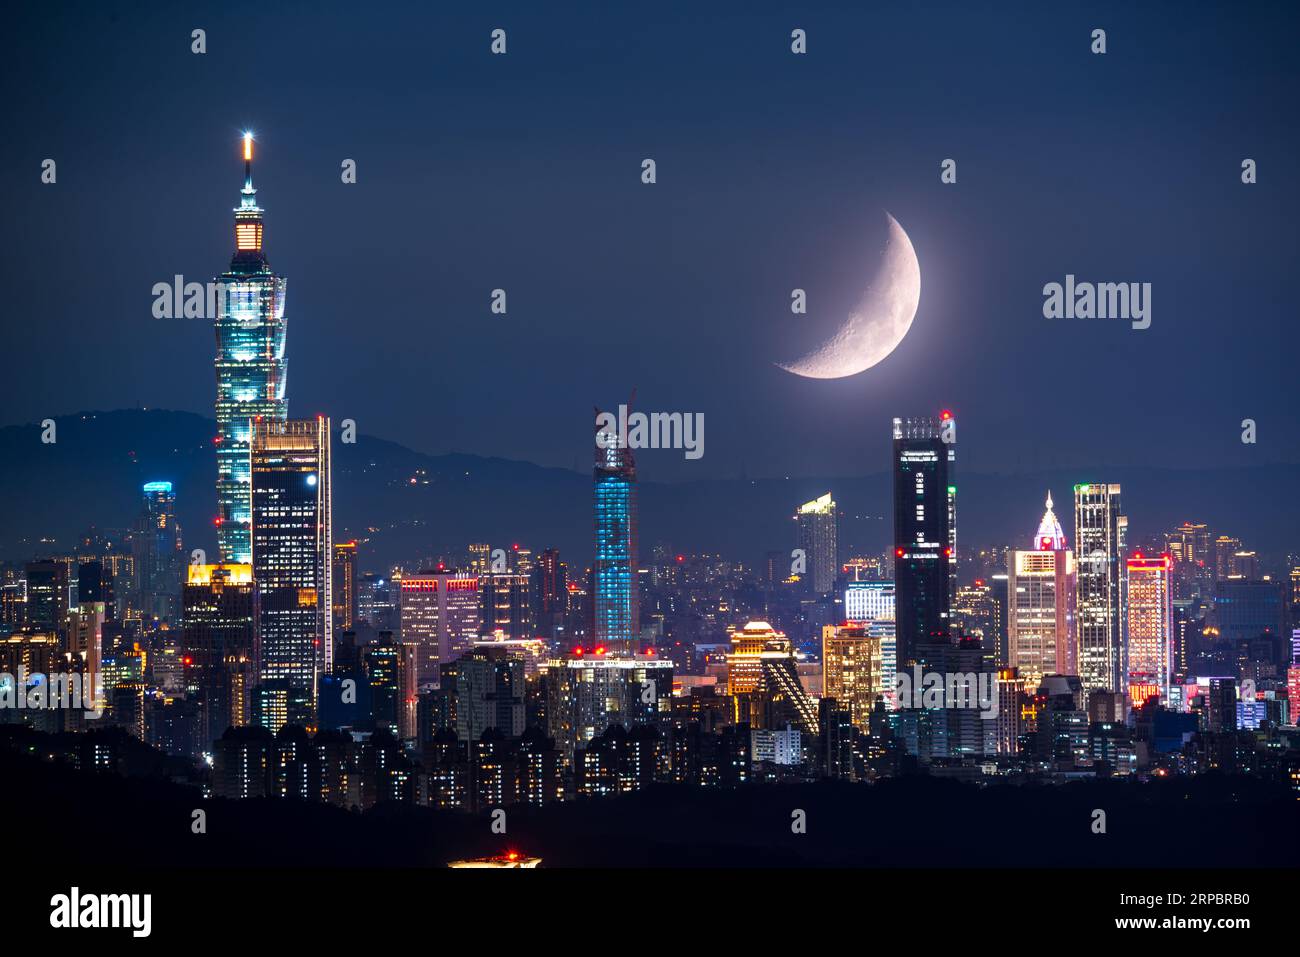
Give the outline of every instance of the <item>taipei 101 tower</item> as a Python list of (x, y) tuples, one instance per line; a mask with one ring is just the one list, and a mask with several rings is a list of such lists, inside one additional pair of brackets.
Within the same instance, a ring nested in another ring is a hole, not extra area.
[(263, 211), (258, 205), (252, 179), (253, 134), (243, 134), (245, 179), (235, 217), (235, 251), (229, 269), (216, 280), (220, 285), (216, 323), (217, 433), (216, 441), (218, 509), (216, 523), (221, 562), (244, 564), (251, 563), (251, 485), (250, 444), (253, 419), (283, 422), (287, 419), (285, 307), (286, 280), (272, 272), (263, 250)]

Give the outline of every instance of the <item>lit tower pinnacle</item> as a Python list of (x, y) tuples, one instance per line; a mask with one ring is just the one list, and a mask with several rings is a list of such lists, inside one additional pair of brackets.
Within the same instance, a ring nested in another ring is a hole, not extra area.
[(285, 338), (286, 322), (284, 315), (286, 280), (272, 273), (263, 250), (263, 211), (258, 205), (252, 179), (253, 134), (243, 134), (245, 179), (235, 217), (236, 250), (228, 270), (218, 278), (219, 287), (216, 341), (218, 504), (216, 523), (221, 562), (247, 564), (251, 562), (250, 452), (251, 419), (283, 422), (287, 419)]

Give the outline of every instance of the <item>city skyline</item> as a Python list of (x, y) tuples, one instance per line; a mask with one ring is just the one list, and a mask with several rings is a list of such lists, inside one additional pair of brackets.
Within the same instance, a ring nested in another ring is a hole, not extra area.
[[(1276, 117), (1300, 74), (1285, 43), (1300, 13), (1280, 9), (1159, 11), (1045, 11), (1004, 18), (944, 0), (918, 10), (717, 8), (433, 10), (265, 10), (234, 0), (182, 28), (163, 10), (20, 11), (13, 67), (50, 86), (35, 128), (40, 174), (6, 178), (23, 235), (7, 261), (9, 371), (0, 439), (0, 773), (18, 858), (41, 861), (0, 904), (51, 929), (114, 929), (175, 940), (215, 903), (242, 919), (229, 888), (284, 905), (249, 940), (300, 943), (363, 924), (371, 946), (393, 936), (358, 887), (409, 917), (434, 893), (465, 927), (502, 919), (514, 897), (475, 903), (456, 869), (761, 868), (860, 874), (859, 892), (897, 918), (925, 912), (916, 880), (974, 887), (972, 933), (1031, 914), (1025, 930), (1246, 929), (1282, 918), (1278, 876), (1300, 834), (1300, 448), (1290, 441), (1289, 204), (1300, 199), (1283, 166), (1300, 133)], [(585, 911), (569, 888), (562, 906), (525, 894), (539, 916)], [(94, 37), (57, 83), (46, 61)], [(814, 879), (792, 899), (840, 910)], [(93, 112), (79, 98), (92, 83), (115, 108)], [(318, 914), (322, 879), (341, 891), (334, 911)], [(143, 82), (139, 50), (169, 82)], [(95, 323), (82, 320), (88, 288), (101, 299)]]

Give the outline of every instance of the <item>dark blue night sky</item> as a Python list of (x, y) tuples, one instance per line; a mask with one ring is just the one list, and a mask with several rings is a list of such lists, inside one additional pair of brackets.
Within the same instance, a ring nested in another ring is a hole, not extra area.
[[(707, 453), (697, 462), (670, 451), (640, 457), (647, 478), (843, 474), (885, 469), (891, 416), (957, 410), (963, 463), (984, 471), (1115, 464), (1188, 466), (1300, 461), (1294, 432), (1297, 217), (1295, 6), (1272, 4), (878, 4), (227, 4), (196, 14), (153, 3), (115, 13), (102, 4), (20, 5), (4, 34), (7, 143), (2, 172), (6, 367), (0, 425), (137, 404), (213, 414), (213, 333), (209, 321), (153, 319), (151, 286), (176, 274), (206, 282), (229, 263), (242, 128), (257, 132), (255, 173), (272, 267), (288, 277), (289, 414), (355, 418), (360, 430), (428, 452), (461, 451), (588, 468), (593, 405), (614, 406), (635, 387), (641, 409), (705, 413)], [(923, 293), (912, 331), (890, 358), (859, 376), (830, 382), (797, 379), (772, 365), (844, 315), (869, 277), (885, 209), (899, 219), (920, 257)], [(1070, 273), (1087, 280), (1153, 284), (1153, 325), (1044, 319), (1041, 287)], [(808, 289), (810, 315), (790, 315), (791, 288)], [(508, 55), (489, 55), (492, 28), (508, 30)], [(808, 31), (809, 54), (790, 54), (792, 28)], [(1241, 445), (1241, 419), (1258, 421), (1259, 444)], [(507, 289), (509, 314), (491, 315), (489, 293)], [(43, 158), (57, 159), (58, 185), (39, 183)], [(958, 184), (940, 184), (940, 161), (957, 159)], [(190, 30), (207, 30), (207, 55), (190, 53)], [(1092, 28), (1107, 29), (1107, 54), (1089, 52)], [(657, 160), (658, 183), (640, 183), (642, 158)], [(1259, 183), (1241, 184), (1240, 162), (1257, 160)], [(339, 182), (344, 158), (358, 161), (358, 184)]]

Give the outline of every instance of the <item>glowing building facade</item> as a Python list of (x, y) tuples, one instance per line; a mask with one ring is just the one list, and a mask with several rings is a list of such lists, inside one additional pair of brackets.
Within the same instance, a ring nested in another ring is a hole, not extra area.
[(1076, 577), (1076, 623), (1078, 674), (1085, 692), (1100, 690), (1125, 692), (1125, 652), (1124, 629), (1127, 623), (1124, 608), (1125, 566), (1121, 558), (1126, 549), (1127, 523), (1121, 507), (1121, 486), (1117, 484), (1082, 484), (1074, 486)]
[(811, 582), (811, 591), (818, 595), (827, 595), (833, 590), (838, 570), (837, 551), (837, 516), (836, 505), (831, 493), (827, 492), (818, 498), (798, 506), (794, 517), (797, 524), (797, 547), (803, 551), (806, 568), (805, 581)]
[(938, 419), (926, 417), (893, 420), (893, 474), (897, 664), (900, 671), (916, 661), (921, 645), (949, 643), (950, 611), (956, 583), (956, 487), (952, 478), (955, 465), (955, 423), (950, 412), (944, 411)]
[(135, 604), (148, 616), (175, 622), (185, 559), (180, 528), (175, 515), (176, 500), (172, 483), (168, 481), (151, 481), (143, 485), (143, 506), (132, 535), (132, 554), (138, 582)]
[(247, 133), (244, 139), (245, 179), (235, 223), (236, 249), (228, 271), (218, 277), (220, 291), (216, 321), (217, 433), (216, 437), (218, 514), (215, 521), (222, 563), (251, 563), (251, 511), (249, 450), (252, 436), (251, 420), (258, 418), (270, 422), (283, 422), (287, 419), (285, 333), (286, 279), (273, 274), (263, 251), (263, 210), (258, 206), (251, 172), (252, 140)]
[(1009, 664), (1033, 688), (1046, 674), (1071, 675), (1076, 673), (1077, 661), (1075, 626), (1075, 608), (1076, 569), (1073, 552), (1067, 548), (1065, 535), (1053, 511), (1053, 503), (1049, 492), (1046, 502), (1046, 509), (1034, 538), (1033, 549), (1012, 551), (1008, 557), (1008, 640)]
[(251, 565), (190, 565), (183, 592), (182, 637), (181, 641), (186, 691), (199, 701), (200, 734), (199, 744), (205, 751), (231, 726), (239, 727), (250, 723), (252, 715), (250, 694), (255, 681), (255, 590)]
[(478, 638), (481, 630), (480, 603), (480, 579), (473, 574), (440, 569), (404, 576), (401, 581), (401, 634), (403, 642), (413, 645), (416, 650), (416, 686), (438, 683), (440, 674), (439, 666), (456, 660), (469, 650)]
[(1172, 633), (1173, 629), (1171, 578), (1174, 562), (1168, 554), (1149, 559), (1138, 553), (1126, 561), (1127, 576), (1128, 690), (1133, 705), (1141, 704), (1153, 694), (1158, 694), (1162, 702), (1168, 702), (1170, 690)]
[(852, 622), (875, 621), (895, 621), (895, 587), (893, 581), (857, 581), (846, 584), (844, 599), (844, 608), (845, 618)]
[[(321, 417), (313, 420), (255, 421), (250, 452), (252, 497), (252, 567), (259, 594), (258, 629), (258, 670), (261, 683), (283, 680), (305, 696), (290, 695), (290, 700), (306, 700), (313, 708), (319, 676), (332, 668), (333, 646), (332, 583), (333, 565), (329, 418)], [(308, 724), (313, 716), (290, 715), (289, 721)]]
[(596, 644), (616, 653), (633, 652), (640, 635), (637, 571), (637, 513), (635, 465), (631, 450), (622, 439), (607, 443), (609, 447), (597, 449), (594, 473), (596, 549), (594, 567)]
[(860, 730), (868, 732), (871, 713), (878, 700), (885, 700), (890, 689), (886, 684), (883, 656), (883, 638), (865, 624), (824, 625), (822, 639), (823, 699), (833, 699), (850, 712), (851, 723)]

